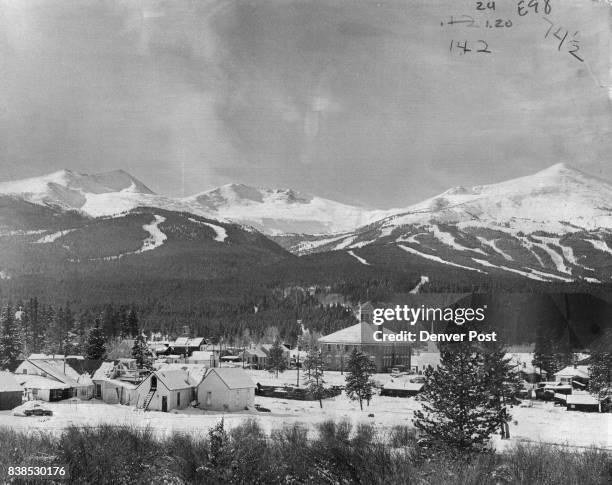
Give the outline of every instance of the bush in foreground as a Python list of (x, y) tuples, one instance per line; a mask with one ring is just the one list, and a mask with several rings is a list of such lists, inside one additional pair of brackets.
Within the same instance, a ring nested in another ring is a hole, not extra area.
[(545, 484), (591, 485), (609, 483), (612, 478), (612, 458), (609, 452), (593, 449), (579, 450), (543, 445), (527, 446), (519, 445), (503, 453), (482, 453), (459, 456), (437, 451), (427, 455), (420, 451), (412, 428), (397, 426), (382, 434), (370, 425), (353, 426), (345, 421), (325, 421), (310, 431), (300, 424), (277, 428), (268, 436), (254, 419), (229, 430), (221, 422), (207, 433), (198, 436), (174, 433), (166, 437), (156, 436), (152, 430), (129, 427), (102, 426), (93, 428), (68, 428), (58, 439), (47, 434), (22, 433), (0, 428), (0, 483), (54, 483), (51, 479), (21, 481), (7, 477), (8, 466), (67, 466), (68, 478), (55, 483), (92, 484), (175, 484), (263, 485), (290, 484), (318, 485), (322, 484), (357, 485), (408, 484)]

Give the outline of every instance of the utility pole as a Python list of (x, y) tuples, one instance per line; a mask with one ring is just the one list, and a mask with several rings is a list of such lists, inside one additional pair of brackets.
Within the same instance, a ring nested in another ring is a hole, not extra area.
[[(299, 335), (296, 342), (297, 360), (296, 359), (297, 378), (297, 386), (299, 389), (300, 371), (300, 360), (299, 339)], [(301, 332), (301, 325), (302, 321), (301, 319), (297, 319), (297, 325), (298, 325), (300, 329), (300, 334)]]

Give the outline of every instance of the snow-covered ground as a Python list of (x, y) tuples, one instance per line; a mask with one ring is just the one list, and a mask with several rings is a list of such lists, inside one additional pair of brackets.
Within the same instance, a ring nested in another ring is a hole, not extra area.
[(368, 261), (354, 253), (354, 251), (350, 250), (347, 253), (359, 261), (361, 264), (366, 265), (370, 265), (370, 263)]
[(76, 229), (69, 229), (60, 231), (50, 234), (46, 235), (36, 241), (35, 242), (35, 243), (40, 244), (51, 243), (64, 236), (74, 231)]
[[(68, 426), (94, 426), (104, 423), (114, 425), (149, 426), (161, 435), (177, 432), (204, 434), (223, 417), (225, 423), (229, 428), (241, 423), (248, 418), (255, 418), (266, 431), (301, 422), (314, 432), (314, 425), (328, 419), (349, 420), (354, 423), (373, 423), (382, 435), (395, 425), (411, 425), (415, 410), (420, 409), (420, 403), (413, 398), (402, 398), (375, 396), (369, 407), (365, 406), (363, 412), (359, 408), (359, 404), (350, 400), (343, 394), (334, 398), (324, 400), (322, 410), (316, 401), (297, 401), (279, 398), (255, 397), (255, 403), (270, 409), (270, 413), (247, 411), (236, 413), (205, 412), (194, 408), (166, 413), (152, 411), (144, 412), (133, 407), (121, 405), (109, 405), (97, 400), (85, 401), (66, 401), (42, 404), (54, 412), (53, 417), (14, 417), (12, 411), (0, 411), (0, 425), (23, 431), (39, 431), (59, 432)], [(595, 446), (612, 449), (612, 414), (588, 413), (568, 411), (563, 407), (540, 401), (524, 401), (523, 405), (512, 407), (511, 412), (513, 420), (510, 424), (511, 440), (502, 441), (495, 437), (495, 444), (500, 449), (518, 442), (540, 442), (581, 447)], [(295, 384), (297, 375), (294, 370), (281, 374), (278, 379), (265, 371), (250, 370), (253, 380), (265, 384)], [(338, 372), (326, 372), (327, 384), (342, 384), (345, 378)], [(380, 374), (374, 377), (382, 383), (390, 378), (389, 374)]]
[(226, 229), (220, 226), (191, 218), (189, 218), (190, 221), (207, 226), (214, 230), (215, 234), (214, 240), (218, 242), (223, 242), (227, 239), (228, 235)]
[(409, 253), (434, 261), (444, 264), (461, 268), (486, 274), (487, 273), (478, 269), (462, 265), (448, 261), (444, 260), (437, 256), (423, 253), (411, 247), (400, 244), (398, 244), (398, 247), (404, 250)]

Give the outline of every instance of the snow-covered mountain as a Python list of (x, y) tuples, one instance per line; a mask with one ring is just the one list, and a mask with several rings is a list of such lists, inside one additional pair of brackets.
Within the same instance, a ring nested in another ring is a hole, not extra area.
[(382, 228), (391, 228), (406, 224), (437, 222), (462, 226), (478, 226), (508, 228), (525, 232), (541, 231), (565, 233), (581, 229), (612, 228), (612, 184), (563, 164), (557, 164), (535, 174), (495, 184), (470, 187), (456, 187), (395, 214), (382, 224)]
[[(96, 218), (125, 214), (139, 207), (186, 213), (227, 224), (232, 222), (255, 227), (296, 255), (333, 251), (344, 252), (349, 260), (368, 266), (396, 264), (445, 266), (481, 274), (511, 273), (542, 281), (568, 281), (580, 278), (590, 282), (609, 281), (612, 275), (612, 184), (562, 164), (557, 164), (533, 175), (489, 185), (453, 188), (437, 196), (406, 208), (393, 210), (368, 210), (287, 189), (267, 189), (231, 184), (189, 197), (177, 199), (156, 195), (141, 182), (123, 171), (92, 175), (86, 175), (64, 170), (47, 176), (0, 184), (0, 194), (7, 209), (0, 219), (0, 234), (32, 233), (53, 234), (72, 228), (69, 209), (75, 214)], [(41, 211), (49, 209), (54, 217), (48, 217)]]
[(241, 184), (229, 184), (181, 200), (190, 207), (195, 207), (212, 217), (236, 221), (251, 225), (267, 234), (274, 235), (290, 233), (311, 234), (327, 234), (348, 231), (388, 216), (392, 211), (371, 210), (344, 204), (312, 195), (298, 192), (291, 189), (277, 189), (257, 188)]
[(138, 207), (153, 207), (174, 211), (186, 212), (227, 222), (236, 222), (252, 226), (269, 235), (286, 233), (327, 234), (352, 230), (387, 216), (391, 211), (369, 210), (302, 193), (289, 189), (256, 188), (240, 184), (229, 184), (195, 195), (183, 198), (173, 198), (157, 195), (141, 182), (122, 170), (90, 175), (66, 170), (62, 170), (45, 176), (0, 183), (0, 194), (10, 195), (32, 203), (78, 211), (88, 216), (94, 217), (118, 215)]
[(61, 170), (47, 175), (19, 180), (0, 183), (0, 194), (10, 195), (32, 203), (72, 210), (76, 210), (93, 217), (114, 215), (143, 205), (147, 206), (166, 207), (170, 201), (153, 193), (146, 185), (122, 170), (89, 175), (67, 170)]
[[(419, 259), (481, 273), (507, 272), (545, 281), (573, 280), (580, 277), (593, 282), (610, 279), (612, 272), (612, 184), (563, 164), (557, 164), (533, 175), (495, 184), (467, 188), (457, 187), (351, 232), (329, 236), (280, 242), (297, 254), (341, 250), (370, 264), (376, 263), (384, 247), (385, 259), (391, 257), (413, 261)], [(389, 246), (395, 250), (389, 253)]]

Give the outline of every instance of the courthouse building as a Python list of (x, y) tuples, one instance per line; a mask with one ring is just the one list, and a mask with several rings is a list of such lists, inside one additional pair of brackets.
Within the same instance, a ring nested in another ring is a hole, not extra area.
[(392, 334), (392, 331), (372, 323), (373, 305), (368, 302), (358, 306), (356, 313), (359, 323), (320, 338), (319, 342), (327, 371), (328, 370), (345, 371), (351, 353), (355, 348), (369, 356), (376, 366), (377, 372), (385, 372), (395, 366), (402, 365), (410, 367), (411, 348), (409, 342), (390, 342), (386, 341), (380, 342), (374, 340), (374, 332), (381, 331), (385, 334)]

